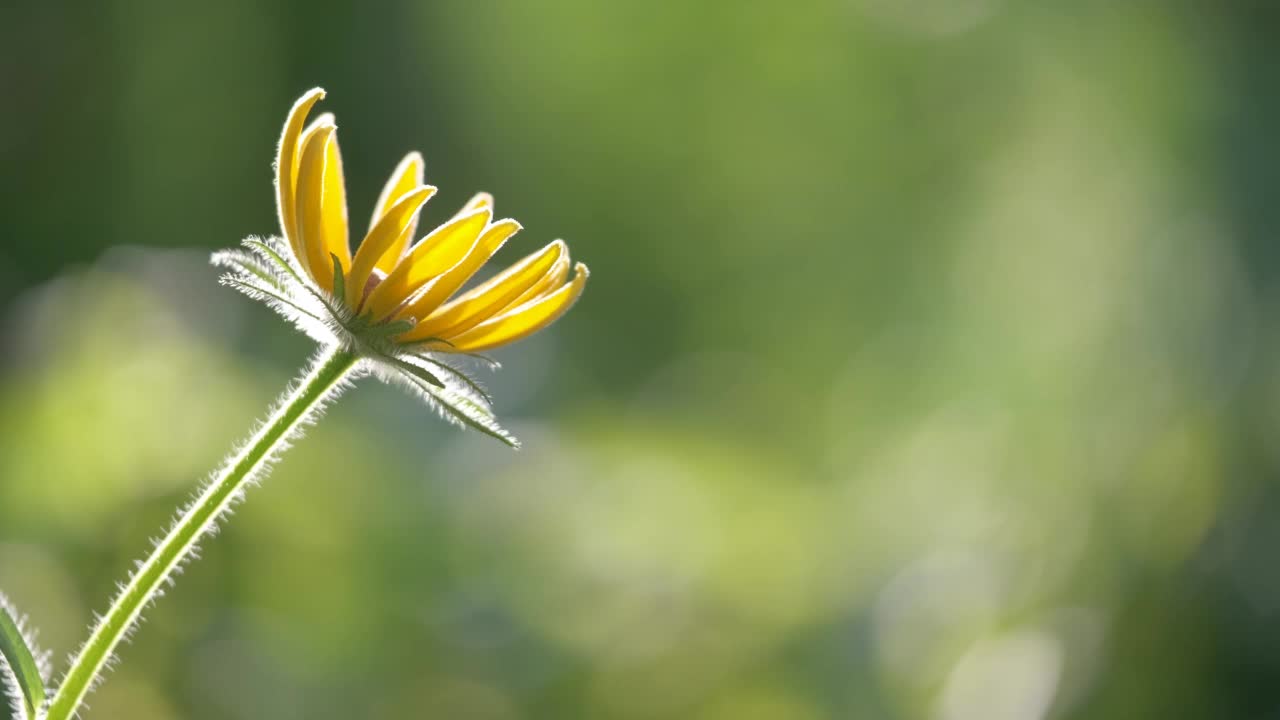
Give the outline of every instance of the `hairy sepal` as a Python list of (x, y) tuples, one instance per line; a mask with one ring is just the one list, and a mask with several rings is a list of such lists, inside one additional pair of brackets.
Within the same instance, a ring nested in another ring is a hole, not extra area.
[(345, 320), (341, 306), (309, 283), (278, 239), (249, 237), (242, 244), (244, 249), (230, 249), (213, 253), (211, 263), (228, 271), (220, 277), (220, 282), (267, 306), (294, 325), (302, 332), (323, 345), (343, 343), (345, 335), (341, 325)]
[[(425, 347), (432, 342), (452, 347), (446, 339), (432, 338), (406, 346), (396, 342), (396, 337), (412, 329), (412, 320), (384, 322), (369, 316), (359, 316), (345, 306), (341, 298), (314, 287), (288, 247), (278, 238), (251, 238), (244, 240), (244, 250), (228, 250), (214, 254), (213, 263), (229, 269), (220, 281), (267, 305), (322, 344), (337, 344), (369, 360), (370, 369), (383, 380), (402, 385), (415, 392), (446, 419), (462, 427), (478, 430), (514, 448), (519, 448), (519, 441), (499, 424), (491, 408), (491, 397), (482, 386), (463, 371), (439, 359)], [(331, 255), (336, 281), (345, 287), (347, 280), (338, 257)], [(472, 356), (496, 370), (498, 364), (486, 356)], [(459, 356), (469, 354), (449, 352)]]
[(17, 720), (38, 720), (46, 699), (45, 688), (49, 673), (48, 654), (39, 651), (35, 643), (35, 633), (29, 629), (25, 616), (20, 615), (4, 595), (0, 593), (0, 681), (10, 702), (12, 716)]
[(437, 360), (418, 355), (399, 355), (400, 363), (410, 364), (442, 381), (442, 387), (422, 381), (417, 372), (408, 372), (397, 363), (378, 362), (370, 367), (375, 375), (385, 382), (401, 385), (415, 393), (447, 420), (463, 428), (469, 428), (490, 436), (515, 449), (520, 449), (520, 441), (499, 423), (482, 388), (460, 370)]

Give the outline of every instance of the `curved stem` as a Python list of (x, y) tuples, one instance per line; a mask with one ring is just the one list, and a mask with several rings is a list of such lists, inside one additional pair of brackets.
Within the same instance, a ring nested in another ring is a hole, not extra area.
[(243, 448), (236, 452), (190, 505), (182, 512), (166, 535), (135, 573), (97, 625), (76, 658), (49, 706), (46, 720), (70, 720), (106, 665), (115, 649), (135, 625), (142, 611), (195, 547), (198, 541), (215, 526), (219, 518), (241, 495), (244, 490), (268, 464), (289, 438), (295, 434), (324, 403), (341, 389), (342, 382), (358, 361), (358, 355), (336, 347), (321, 355)]

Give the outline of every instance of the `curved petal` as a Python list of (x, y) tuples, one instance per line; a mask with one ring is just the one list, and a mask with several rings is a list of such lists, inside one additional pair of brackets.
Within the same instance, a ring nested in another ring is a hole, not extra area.
[(400, 314), (405, 317), (423, 318), (429, 315), (451, 296), (479, 270), (505, 243), (512, 236), (521, 229), (519, 223), (510, 219), (505, 219), (489, 225), (466, 257), (446, 273), (435, 280), (427, 289), (423, 295), (415, 299)]
[(278, 148), (276, 166), (277, 208), (282, 231), (288, 244), (298, 258), (302, 258), (303, 249), (298, 240), (296, 228), (296, 210), (295, 197), (299, 140), (306, 117), (315, 103), (325, 96), (325, 91), (317, 87), (309, 91), (296, 101), (286, 119)]
[(572, 265), (566, 247), (566, 253), (558, 259), (550, 271), (532, 287), (520, 296), (502, 308), (499, 312), (514, 308), (527, 302), (547, 295), (559, 288), (568, 278), (569, 272)]
[[(303, 245), (307, 254), (306, 261), (314, 278), (322, 288), (332, 291), (334, 282), (332, 256), (336, 255), (344, 268), (350, 267), (350, 257), (348, 226), (348, 214), (345, 191), (345, 185), (336, 129), (332, 127), (333, 115), (325, 113), (317, 122), (317, 131), (324, 128), (323, 122), (327, 122), (331, 128), (326, 137), (318, 137), (315, 142), (321, 143), (323, 151), (319, 222), (318, 230), (313, 227), (305, 230), (299, 225)], [(299, 175), (299, 203), (304, 202), (302, 164), (300, 162)], [(308, 138), (304, 140), (304, 160), (313, 141)], [(314, 178), (308, 178), (309, 183), (315, 183)], [(309, 194), (315, 190), (308, 188)]]
[[(303, 267), (322, 288), (331, 289), (333, 280), (331, 266), (326, 255), (322, 255), (325, 240), (323, 204), (326, 147), (336, 129), (333, 125), (317, 125), (309, 134), (303, 136), (301, 156), (298, 169), (296, 200), (296, 227), (298, 242), (302, 249), (301, 259)], [(330, 266), (326, 273), (326, 265)]]
[(345, 268), (350, 266), (351, 255), (350, 249), (348, 209), (343, 168), (337, 133), (334, 132), (325, 147), (324, 194), (322, 203), (323, 215), (324, 242), (322, 250), (322, 262), (332, 275), (331, 253), (337, 256)]
[[(383, 215), (408, 193), (424, 184), (424, 162), (420, 153), (415, 151), (407, 154), (396, 167), (382, 191), (375, 206), (370, 223), (371, 232)], [(416, 232), (418, 220), (416, 213), (409, 225), (410, 231), (402, 236), (406, 239), (392, 244), (374, 266), (385, 274), (389, 274), (407, 249), (409, 240)]]
[(550, 294), (515, 308), (464, 333), (450, 339), (454, 350), (461, 352), (480, 352), (520, 340), (548, 326), (566, 312), (576, 301), (581, 294), (589, 274), (587, 267), (579, 262), (575, 268), (575, 275), (572, 281)]
[(408, 300), (413, 292), (422, 287), (426, 282), (444, 274), (468, 255), (491, 219), (491, 212), (485, 207), (469, 214), (455, 218), (437, 228), (418, 242), (387, 277), (373, 290), (366, 303), (375, 318), (381, 318), (393, 312)]
[(358, 307), (366, 285), (379, 259), (404, 234), (422, 206), (437, 189), (431, 186), (421, 186), (402, 197), (378, 222), (363, 241), (355, 254), (346, 284), (347, 304), (353, 308)]
[[(334, 114), (330, 112), (324, 112), (319, 115), (308, 124), (302, 132), (299, 141), (299, 148), (304, 147), (306, 139), (318, 129), (322, 126), (331, 125), (336, 127), (336, 119)], [(295, 163), (295, 173), (297, 168), (298, 163)], [(296, 174), (295, 176), (295, 186), (296, 184)]]
[(563, 241), (556, 240), (538, 251), (527, 256), (492, 278), (438, 309), (416, 326), (406, 339), (423, 339), (431, 337), (448, 337), (458, 335), (490, 319), (547, 277), (556, 264), (568, 253)]

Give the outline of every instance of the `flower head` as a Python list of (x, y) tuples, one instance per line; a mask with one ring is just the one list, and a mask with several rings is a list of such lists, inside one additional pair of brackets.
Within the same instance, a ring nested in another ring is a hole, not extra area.
[(486, 393), (449, 360), (472, 355), (520, 340), (551, 324), (568, 310), (581, 294), (589, 272), (583, 263), (572, 264), (564, 241), (554, 241), (463, 293), (457, 293), (521, 226), (512, 219), (494, 219), (492, 197), (481, 192), (449, 220), (413, 243), (420, 210), (437, 189), (423, 183), (423, 159), (416, 151), (407, 155), (395, 169), (375, 205), (366, 234), (352, 251), (341, 157), (333, 115), (325, 113), (306, 125), (307, 115), (325, 92), (317, 87), (300, 97), (285, 121), (276, 163), (276, 193), (282, 237), (246, 239), (244, 249), (215, 253), (214, 262), (229, 269), (222, 281), (268, 304), (322, 344), (338, 344), (360, 354), (379, 377), (401, 381), (418, 390), (447, 417), (515, 442), (494, 420)]

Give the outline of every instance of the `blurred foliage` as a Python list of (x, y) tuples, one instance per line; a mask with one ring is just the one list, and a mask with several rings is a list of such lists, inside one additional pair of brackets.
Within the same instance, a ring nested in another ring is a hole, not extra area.
[(1007, 0), (680, 3), (137, 2), (52, 1), (0, 7), (0, 346), (0, 586), (43, 630), (41, 640), (63, 658), (153, 534), (303, 362), (308, 342), (216, 282), (206, 252), (275, 229), (270, 162), (283, 113), (301, 90), (320, 83), (342, 129), (352, 217), (363, 217), (402, 152), (421, 148), (439, 193), (426, 218), (440, 221), (479, 189), (526, 227), (499, 264), (563, 235), (594, 273), (583, 302), (552, 331), (501, 353), (508, 367), (491, 378), (499, 408), (528, 446), (521, 454), (449, 428), (396, 391), (366, 380), (283, 462), (154, 612), (86, 713), (91, 718), (681, 718), (735, 720), (1263, 717), (1280, 712), (1273, 690), (1280, 675), (1279, 333), (1266, 318), (1276, 304), (1280, 97), (1274, 82), (1280, 14), (1267, 2), (1059, 3)]

